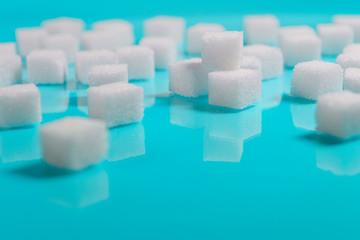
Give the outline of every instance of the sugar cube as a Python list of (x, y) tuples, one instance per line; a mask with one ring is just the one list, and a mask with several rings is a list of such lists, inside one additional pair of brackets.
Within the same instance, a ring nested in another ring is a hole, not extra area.
[(11, 42), (7, 42), (9, 43), (0, 43), (0, 53), (1, 55), (6, 54), (16, 54), (16, 47), (15, 43)]
[(326, 94), (318, 98), (316, 112), (317, 130), (321, 132), (326, 133), (333, 135), (337, 137), (346, 139), (360, 134), (360, 95), (346, 90), (337, 92)]
[(113, 64), (109, 65), (96, 65), (92, 67), (91, 68), (89, 72), (89, 86), (95, 86), (116, 82), (128, 82), (128, 74), (127, 65), (125, 64)]
[(344, 89), (347, 90), (357, 93), (360, 93), (360, 68), (346, 68), (344, 71)]
[(154, 51), (155, 67), (157, 69), (168, 69), (168, 64), (171, 62), (176, 61), (177, 57), (177, 49), (175, 41), (173, 39), (165, 37), (145, 37), (140, 41), (140, 45), (149, 47), (150, 48)]
[(0, 87), (0, 128), (6, 128), (21, 127), (40, 123), (42, 121), (41, 108), (40, 93), (37, 87), (33, 84), (18, 84), (20, 85), (15, 85), (3, 87)]
[(341, 67), (345, 69), (348, 68), (360, 68), (360, 54), (355, 52), (351, 53), (343, 53), (337, 56), (336, 61), (337, 64), (341, 65)]
[(180, 61), (169, 64), (169, 90), (179, 95), (187, 97), (197, 97), (202, 95), (206, 95), (208, 92), (208, 70), (202, 66), (202, 62), (200, 58), (194, 58)]
[(123, 82), (119, 82), (115, 83), (112, 83), (99, 86), (90, 87), (88, 90), (88, 105), (89, 117), (105, 121), (108, 127), (112, 127), (141, 121), (144, 114), (144, 106), (143, 102), (144, 96), (142, 88), (135, 85)]
[(320, 60), (321, 56), (321, 40), (319, 37), (310, 34), (300, 35), (294, 34), (296, 35), (286, 35), (282, 38), (280, 46), (284, 57), (284, 62), (286, 66), (292, 67), (301, 62), (309, 61), (314, 60)]
[(344, 48), (342, 52), (345, 54), (350, 53), (354, 53), (358, 52), (360, 55), (360, 45), (359, 43), (357, 44), (350, 44), (345, 47)]
[(81, 51), (76, 53), (75, 58), (75, 62), (76, 74), (77, 78), (80, 82), (84, 84), (88, 84), (89, 82), (88, 78), (89, 74), (90, 68), (96, 65), (115, 64), (117, 64), (117, 59), (116, 54), (108, 50), (99, 50), (95, 51)]
[(208, 76), (209, 80), (209, 104), (219, 106), (236, 109), (243, 109), (251, 105), (260, 100), (261, 96), (261, 73), (255, 70), (247, 69), (240, 69), (233, 71), (226, 71), (210, 72)]
[(81, 170), (89, 166), (100, 163), (106, 156), (108, 149), (108, 134), (106, 126), (104, 122), (96, 120), (90, 120), (85, 118), (75, 117), (68, 117), (66, 118), (49, 123), (41, 127), (41, 138), (43, 153), (43, 157), (44, 161), (51, 165), (72, 170)]
[(356, 42), (360, 42), (360, 15), (335, 15), (333, 18), (333, 22), (337, 24), (346, 25), (351, 27), (354, 31), (354, 41)]
[(231, 31), (225, 31), (223, 32), (208, 32), (202, 35), (202, 59), (204, 66), (210, 69), (215, 70), (234, 70), (240, 67), (242, 58), (243, 50), (243, 32)]
[(64, 83), (67, 73), (67, 62), (65, 53), (61, 50), (34, 50), (28, 55), (26, 59), (27, 63), (28, 81), (35, 84), (56, 84), (60, 83), (60, 84)]
[(116, 52), (118, 57), (119, 63), (126, 64), (128, 65), (128, 76), (129, 80), (147, 79), (154, 78), (155, 72), (155, 63), (154, 52), (151, 48), (144, 46), (129, 46), (125, 47), (118, 48)]
[(280, 23), (276, 16), (272, 15), (249, 15), (244, 17), (244, 32), (245, 40), (246, 44), (273, 44), (277, 43), (278, 32)]
[(352, 29), (348, 26), (344, 25), (332, 24), (318, 24), (317, 26), (317, 30), (320, 38), (322, 42), (322, 54), (325, 55), (337, 55), (341, 53), (344, 47), (350, 44), (354, 41), (354, 33)]
[(63, 50), (66, 55), (68, 64), (69, 63), (74, 63), (75, 53), (79, 50), (80, 42), (79, 44), (79, 39), (72, 35), (68, 34), (58, 34), (56, 35), (52, 35), (47, 37), (43, 39), (43, 47), (46, 49), (50, 49)]
[(144, 35), (147, 37), (166, 37), (170, 38), (174, 40), (176, 44), (182, 44), (184, 36), (184, 32), (186, 23), (184, 18), (167, 16), (157, 16), (152, 18), (151, 18), (144, 21)]
[(119, 41), (118, 33), (114, 31), (108, 30), (90, 30), (92, 31), (87, 31), (82, 34), (82, 39), (83, 49), (86, 50), (103, 50), (105, 49), (110, 50), (114, 50), (118, 47), (123, 45)]
[(265, 45), (260, 44), (257, 44), (253, 45), (245, 46), (243, 51), (245, 56), (254, 56), (260, 59), (261, 61), (262, 75), (262, 79), (269, 79), (280, 76), (283, 72), (284, 64), (283, 56), (281, 50), (277, 47), (273, 47)]
[(9, 54), (0, 54), (0, 86), (6, 86), (18, 83), (20, 83), (22, 79), (22, 64), (21, 57), (17, 55), (13, 54), (7, 55)]
[(337, 64), (333, 63), (316, 60), (313, 61), (303, 62), (296, 65), (294, 71), (291, 82), (291, 94), (295, 96), (301, 97), (314, 100), (318, 99), (322, 95), (331, 92), (341, 91), (343, 87), (343, 72), (341, 66)]
[(305, 25), (300, 25), (296, 26), (291, 26), (281, 27), (279, 30), (279, 41), (283, 36), (290, 35), (316, 35), (316, 34), (313, 28), (310, 27)]
[(18, 46), (19, 54), (23, 57), (25, 57), (33, 50), (42, 48), (42, 39), (44, 39), (47, 35), (46, 31), (44, 29), (36, 27), (32, 27), (34, 28), (20, 28), (16, 29), (16, 41)]
[(222, 25), (218, 24), (210, 23), (199, 23), (187, 29), (187, 52), (190, 54), (201, 54), (202, 44), (202, 35), (207, 32), (220, 32), (225, 31), (225, 29)]
[(77, 18), (63, 17), (58, 17), (60, 18), (56, 18), (43, 21), (41, 25), (47, 32), (47, 33), (52, 35), (57, 34), (70, 34), (78, 38), (80, 38), (81, 34), (84, 29), (85, 25), (83, 21), (82, 20)]
[(262, 72), (262, 64), (261, 60), (258, 57), (249, 55), (245, 55), (242, 57), (242, 61), (240, 67), (241, 68), (246, 68), (259, 71), (261, 74)]
[(130, 22), (120, 19), (110, 19), (112, 20), (108, 20), (100, 21), (96, 22), (92, 25), (94, 30), (107, 30), (112, 32), (115, 33), (114, 36), (116, 38), (118, 47), (119, 46), (126, 46), (134, 44), (134, 40), (135, 40), (134, 36), (134, 32), (132, 24)]

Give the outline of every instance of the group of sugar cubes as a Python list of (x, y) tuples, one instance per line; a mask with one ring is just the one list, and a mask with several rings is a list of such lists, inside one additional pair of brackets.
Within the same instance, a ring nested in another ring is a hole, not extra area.
[[(187, 45), (188, 53), (193, 54), (201, 53), (202, 59), (196, 58), (174, 62), (169, 65), (169, 87), (171, 92), (187, 97), (197, 97), (208, 94), (210, 104), (229, 108), (242, 109), (253, 104), (260, 99), (261, 89), (261, 80), (273, 78), (282, 74), (283, 70), (283, 57), (279, 48), (260, 44), (243, 47), (243, 32), (225, 31), (221, 25), (215, 24), (198, 24), (188, 29), (188, 41)], [(273, 41), (277, 33), (278, 21), (271, 34), (267, 34), (269, 39), (263, 42), (264, 43)]]

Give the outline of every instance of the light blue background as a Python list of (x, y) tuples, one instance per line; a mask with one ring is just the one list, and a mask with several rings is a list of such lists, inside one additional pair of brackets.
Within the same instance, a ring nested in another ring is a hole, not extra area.
[[(0, 239), (263, 239), (359, 239), (360, 197), (360, 141), (342, 142), (316, 133), (314, 114), (316, 103), (288, 97), (289, 83), (293, 71), (287, 68), (281, 77), (263, 82), (263, 100), (251, 108), (241, 111), (229, 111), (208, 106), (206, 97), (195, 100), (169, 95), (167, 71), (157, 71), (155, 80), (135, 83), (144, 88), (146, 109), (143, 123), (110, 129), (110, 141), (111, 147), (108, 160), (97, 166), (76, 174), (52, 168), (41, 162), (38, 127), (0, 131)], [(209, 3), (185, 1), (175, 3), (139, 1), (135, 4), (142, 9), (133, 9), (133, 4), (112, 1), (92, 2), (75, 2), (66, 0), (60, 3), (38, 1), (28, 2), (6, 2), (0, 11), (2, 41), (14, 40), (13, 32), (15, 27), (38, 25), (42, 19), (63, 15), (82, 17), (89, 23), (103, 18), (124, 17), (134, 22), (138, 40), (141, 35), (141, 21), (147, 16), (163, 13), (187, 16), (188, 25), (204, 21), (223, 23), (229, 30), (241, 30), (242, 13), (251, 12), (277, 12), (282, 25), (305, 24), (313, 26), (317, 23), (330, 21), (332, 11), (349, 12), (355, 10), (355, 2), (332, 3), (307, 1), (297, 2), (238, 2), (226, 1)], [(87, 116), (86, 93), (84, 86), (74, 83), (74, 74), (64, 86), (40, 86), (43, 102), (43, 124), (69, 115)], [(334, 57), (325, 60), (334, 61)]]

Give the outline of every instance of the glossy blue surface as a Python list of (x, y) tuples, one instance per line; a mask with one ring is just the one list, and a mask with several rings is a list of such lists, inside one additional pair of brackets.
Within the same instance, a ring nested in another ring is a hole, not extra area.
[[(168, 77), (166, 71), (157, 72), (154, 80), (134, 83), (145, 88), (145, 116), (142, 123), (110, 129), (110, 150), (108, 159), (101, 164), (77, 173), (52, 168), (42, 162), (38, 131), (39, 127), (7, 130), (0, 130), (0, 239), (263, 239), (359, 239), (360, 197), (360, 141), (355, 140), (342, 142), (316, 133), (314, 114), (316, 106), (314, 102), (288, 97), (292, 69), (286, 69), (281, 77), (263, 82), (262, 102), (242, 111), (232, 111), (216, 108), (207, 104), (207, 97), (189, 99), (173, 95), (168, 92)], [(87, 116), (86, 87), (75, 82), (72, 66), (69, 79), (65, 85), (51, 86), (40, 86), (43, 108), (43, 124), (66, 116)], [(281, 15), (282, 25), (307, 24), (314, 26), (317, 22), (330, 22), (331, 15), (301, 16), (287, 16)], [(230, 30), (241, 29), (241, 15), (235, 21), (233, 17), (192, 17), (187, 19), (190, 25), (196, 22), (213, 20), (222, 23)], [(135, 23), (138, 39), (141, 31), (140, 20)], [(11, 40), (12, 36), (3, 33), (2, 37)]]

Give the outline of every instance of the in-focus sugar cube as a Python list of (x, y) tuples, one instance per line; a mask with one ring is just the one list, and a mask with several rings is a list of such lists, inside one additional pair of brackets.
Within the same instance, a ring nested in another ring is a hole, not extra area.
[(144, 35), (147, 37), (166, 37), (170, 38), (174, 40), (176, 44), (182, 44), (183, 42), (185, 27), (186, 23), (184, 18), (167, 16), (157, 16), (152, 18), (151, 18), (144, 21)]
[(64, 83), (67, 73), (67, 61), (65, 53), (61, 50), (34, 50), (26, 57), (27, 64), (28, 82), (36, 84), (60, 84)]
[(46, 30), (48, 34), (52, 35), (57, 34), (70, 34), (78, 38), (80, 38), (81, 34), (83, 31), (85, 26), (84, 22), (80, 19), (76, 18), (64, 17), (58, 17), (60, 18), (56, 18), (43, 21), (41, 25)]
[(258, 57), (250, 55), (245, 55), (242, 57), (242, 61), (240, 67), (241, 68), (245, 68), (260, 71), (258, 72), (262, 73), (262, 63), (260, 59)]
[(125, 64), (113, 64), (109, 65), (96, 65), (92, 67), (91, 68), (89, 72), (89, 86), (96, 86), (104, 84), (112, 83), (117, 82), (128, 82), (128, 74), (127, 65)]
[(44, 161), (51, 165), (62, 168), (73, 170), (81, 170), (92, 165), (98, 164), (100, 162), (107, 156), (108, 146), (108, 131), (104, 122), (97, 120), (90, 120), (85, 118), (75, 117), (68, 117), (47, 124), (41, 127), (41, 138), (43, 153), (43, 157)]
[(0, 43), (0, 55), (7, 54), (16, 54), (16, 47), (15, 43), (11, 42), (6, 42), (8, 43)]
[(20, 28), (16, 29), (16, 40), (18, 47), (19, 55), (23, 57), (25, 57), (33, 50), (43, 48), (42, 41), (47, 35), (46, 31), (44, 29), (36, 27), (32, 27), (34, 28)]
[(81, 51), (76, 53), (75, 58), (75, 62), (76, 74), (77, 78), (81, 83), (85, 84), (89, 84), (88, 75), (89, 77), (89, 72), (91, 68), (92, 67), (96, 65), (117, 64), (117, 59), (116, 54), (108, 50), (99, 50), (95, 51)]
[(0, 86), (6, 86), (18, 83), (20, 83), (22, 79), (22, 64), (21, 57), (17, 55), (13, 54), (0, 54)]
[(356, 53), (356, 52), (360, 54), (360, 45), (359, 43), (357, 44), (350, 44), (345, 47), (344, 48), (342, 52), (345, 54), (350, 53)]
[(360, 15), (335, 15), (333, 18), (333, 22), (337, 24), (346, 25), (350, 27), (354, 30), (354, 41), (356, 42), (360, 42)]
[(243, 32), (231, 31), (226, 31), (222, 32), (208, 32), (202, 35), (202, 59), (204, 66), (212, 70), (234, 70), (240, 67), (242, 58), (243, 50)]
[(320, 38), (322, 42), (322, 54), (325, 55), (337, 55), (341, 53), (344, 47), (354, 42), (354, 33), (352, 28), (348, 26), (344, 25), (332, 24), (318, 24), (317, 26), (317, 30)]
[(33, 84), (20, 84), (16, 85), (4, 87), (0, 87), (0, 128), (6, 128), (21, 127), (40, 123), (42, 121), (41, 108), (40, 93), (37, 87)]
[(220, 32), (225, 31), (225, 29), (222, 25), (213, 23), (199, 23), (195, 25), (188, 28), (187, 33), (187, 52), (190, 54), (201, 54), (202, 44), (202, 35), (207, 32)]
[(105, 20), (96, 22), (92, 25), (94, 30), (107, 30), (113, 32), (118, 46), (128, 46), (134, 44), (134, 39), (135, 41), (133, 26), (130, 22), (120, 19), (112, 19), (110, 20)]
[(240, 69), (233, 71), (224, 71), (210, 72), (208, 76), (209, 80), (209, 104), (219, 106), (236, 109), (243, 109), (254, 104), (256, 102), (260, 100), (261, 96), (261, 85), (262, 87), (261, 78), (261, 74), (259, 71), (248, 69)]
[(284, 66), (284, 62), (283, 55), (281, 51), (278, 47), (273, 47), (265, 45), (260, 44), (257, 44), (253, 45), (245, 46), (243, 51), (245, 56), (254, 56), (260, 59), (261, 60), (262, 74), (262, 79), (270, 79), (282, 75)]
[(75, 55), (76, 52), (79, 51), (79, 45), (80, 47), (79, 39), (72, 35), (68, 34), (56, 34), (58, 35), (53, 35), (46, 37), (43, 41), (43, 47), (46, 49), (62, 50), (66, 55), (68, 63), (74, 63)]
[(320, 60), (321, 56), (321, 39), (314, 35), (309, 34), (301, 35), (289, 35), (282, 36), (280, 47), (282, 51), (284, 58), (284, 62), (286, 66), (292, 67), (301, 62), (309, 61), (314, 60)]
[(277, 43), (278, 32), (280, 23), (276, 16), (272, 15), (249, 15), (244, 17), (244, 28), (245, 44), (273, 44)]
[(337, 56), (336, 61), (337, 64), (341, 65), (341, 67), (345, 69), (348, 68), (360, 68), (360, 53), (352, 52), (354, 53), (343, 53)]
[(333, 135), (337, 137), (346, 139), (360, 134), (360, 95), (349, 91), (344, 90), (338, 92), (326, 94), (318, 98), (317, 105), (316, 114), (317, 130), (321, 132)]
[(295, 66), (294, 71), (291, 82), (291, 94), (295, 96), (301, 97), (314, 100), (318, 99), (322, 95), (331, 92), (341, 91), (343, 87), (343, 71), (340, 65), (333, 63), (316, 60), (312, 61), (299, 63)]
[(140, 41), (140, 45), (150, 47), (154, 52), (155, 64), (155, 68), (158, 69), (168, 69), (168, 66), (170, 62), (172, 62), (176, 61), (177, 57), (177, 49), (175, 41), (173, 39), (165, 37), (145, 37)]
[(108, 127), (112, 127), (141, 121), (144, 114), (144, 109), (143, 98), (144, 100), (143, 88), (132, 84), (121, 82), (91, 87), (87, 90), (88, 95), (88, 109), (90, 118), (99, 119), (105, 121)]
[(344, 71), (344, 90), (348, 90), (356, 93), (360, 93), (360, 68), (346, 68)]
[(180, 61), (169, 64), (169, 90), (179, 95), (187, 97), (197, 97), (202, 95), (206, 95), (208, 92), (208, 70), (202, 66), (202, 62), (200, 58), (194, 58)]
[(128, 65), (128, 76), (129, 80), (148, 79), (154, 78), (155, 72), (155, 63), (154, 52), (151, 48), (144, 46), (129, 46), (123, 47), (117, 49), (116, 53), (117, 53), (119, 63)]

